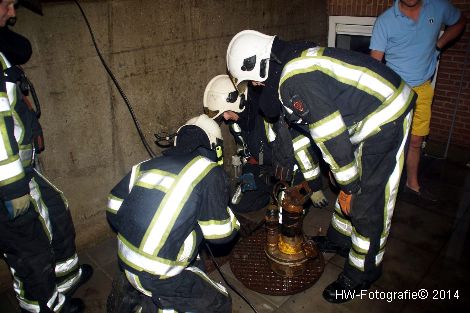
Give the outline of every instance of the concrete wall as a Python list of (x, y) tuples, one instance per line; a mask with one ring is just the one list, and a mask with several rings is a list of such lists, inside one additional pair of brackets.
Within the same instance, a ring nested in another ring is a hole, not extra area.
[[(153, 144), (155, 132), (165, 130), (172, 131), (191, 117), (202, 112), (202, 97), (205, 86), (212, 77), (226, 72), (225, 63), (226, 48), (233, 35), (242, 29), (255, 29), (270, 34), (277, 34), (286, 40), (309, 39), (325, 44), (327, 28), (326, 1), (294, 0), (249, 0), (215, 1), (194, 0), (172, 1), (150, 0), (104, 0), (100, 1), (80, 1), (92, 27), (103, 56), (127, 95), (148, 141), (156, 152), (161, 151)], [(134, 164), (148, 158), (126, 106), (101, 64), (92, 44), (88, 31), (78, 8), (72, 1), (44, 2), (44, 18), (22, 8), (17, 11), (18, 23), (13, 29), (29, 38), (33, 45), (33, 57), (24, 67), (37, 90), (42, 106), (41, 122), (45, 133), (46, 150), (40, 158), (45, 175), (63, 191), (67, 197), (76, 227), (78, 247), (91, 243), (101, 236), (110, 234), (104, 212), (109, 191)]]

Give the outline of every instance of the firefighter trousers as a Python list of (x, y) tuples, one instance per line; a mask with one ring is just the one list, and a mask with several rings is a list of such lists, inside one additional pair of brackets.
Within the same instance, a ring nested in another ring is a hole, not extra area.
[(141, 292), (150, 296), (156, 305), (165, 312), (202, 312), (225, 313), (231, 313), (232, 302), (229, 294), (225, 287), (211, 280), (203, 270), (203, 262), (196, 262), (195, 266), (189, 266), (178, 275), (165, 279), (150, 279), (146, 277), (138, 277), (126, 270), (126, 275), (130, 283)]
[(411, 121), (412, 111), (395, 120), (381, 127), (381, 131), (373, 137), (367, 139), (358, 145), (355, 151), (356, 160), (360, 175), (361, 189), (355, 198), (349, 217), (343, 214), (337, 200), (328, 232), (328, 239), (342, 247), (349, 248), (349, 254), (346, 260), (343, 273), (350, 278), (358, 282), (373, 282), (380, 277), (382, 269), (382, 261), (389, 232), (405, 156)]
[(62, 192), (58, 189), (36, 170), (33, 170), (31, 180), (29, 184), (32, 201), (36, 211), (39, 212), (42, 221), (46, 228), (47, 233), (51, 241), (55, 257), (55, 271), (57, 288), (60, 292), (65, 293), (75, 287), (80, 278), (81, 274), (75, 243), (75, 230), (71, 215), (69, 210), (67, 201)]
[(31, 208), (24, 214), (13, 220), (9, 220), (4, 207), (3, 202), (0, 201), (0, 252), (3, 256), (9, 267), (14, 279), (13, 283), (15, 292), (21, 308), (26, 311), (33, 312), (59, 312), (64, 304), (65, 298), (56, 288), (54, 268), (54, 256), (50, 241), (38, 212)]

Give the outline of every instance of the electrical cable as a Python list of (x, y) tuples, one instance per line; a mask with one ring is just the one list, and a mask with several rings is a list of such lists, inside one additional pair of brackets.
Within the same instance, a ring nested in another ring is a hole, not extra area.
[[(74, 0), (80, 11), (88, 28), (92, 41), (98, 56), (102, 64), (118, 90), (121, 96), (126, 104), (129, 111), (132, 117), (134, 124), (136, 127), (141, 140), (148, 153), (151, 158), (155, 157), (156, 155), (150, 147), (146, 140), (132, 107), (128, 99), (111, 70), (107, 65), (97, 45), (93, 32), (86, 16), (82, 8), (77, 0)], [(246, 302), (255, 313), (259, 313), (258, 312), (245, 296), (244, 296), (229, 283), (221, 271), (219, 266), (210, 248), (206, 242), (206, 248), (207, 248), (214, 263), (219, 273), (227, 285), (239, 296)], [(171, 146), (171, 141), (176, 134), (170, 134), (166, 135), (158, 134), (153, 134), (156, 138), (155, 142), (158, 146), (163, 147), (167, 147)], [(162, 140), (168, 142), (167, 144), (161, 144)]]
[(213, 261), (218, 272), (221, 276), (224, 281), (227, 285), (229, 287), (240, 297), (246, 302), (255, 313), (259, 313), (254, 306), (250, 303), (248, 299), (237, 290), (234, 286), (230, 284), (223, 274), (208, 244), (204, 241), (206, 247), (211, 257), (212, 261)]
[(101, 62), (120, 94), (126, 104), (129, 111), (132, 117), (135, 126), (138, 132), (140, 138), (147, 152), (151, 158), (156, 156), (155, 152), (152, 150), (145, 137), (143, 133), (140, 125), (137, 119), (134, 111), (127, 97), (118, 82), (114, 75), (106, 63), (97, 45), (94, 34), (87, 18), (81, 6), (77, 0), (74, 0), (80, 11), (88, 28), (94, 47)]

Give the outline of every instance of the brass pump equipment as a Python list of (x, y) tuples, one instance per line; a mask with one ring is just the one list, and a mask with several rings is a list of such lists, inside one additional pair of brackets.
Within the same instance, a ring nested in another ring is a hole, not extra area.
[(272, 270), (279, 275), (286, 277), (295, 277), (303, 274), (305, 270), (307, 261), (317, 257), (319, 253), (317, 247), (310, 241), (306, 240), (302, 230), (304, 213), (303, 205), (309, 198), (312, 193), (311, 189), (306, 182), (290, 187), (286, 182), (281, 181), (275, 185), (273, 195), (273, 201), (268, 205), (265, 218), (266, 224), (266, 241), (265, 252)]

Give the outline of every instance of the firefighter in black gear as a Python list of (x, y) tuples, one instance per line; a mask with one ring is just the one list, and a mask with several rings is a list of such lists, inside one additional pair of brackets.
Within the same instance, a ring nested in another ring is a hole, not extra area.
[[(45, 178), (34, 166), (34, 156), (43, 150), (42, 133), (37, 114), (27, 96), (33, 89), (18, 63), (27, 62), (31, 54), (31, 46), (28, 40), (7, 28), (5, 19), (15, 16), (14, 1), (1, 0), (0, 5), (1, 26), (0, 35), (0, 46), (2, 70), (0, 77), (1, 98), (0, 111), (0, 129), (4, 130), (0, 138), (0, 248), (14, 278), (14, 288), (22, 311), (39, 312), (80, 312), (84, 306), (80, 299), (69, 300), (74, 291), (92, 275), (92, 268), (88, 265), (79, 265), (75, 247), (75, 231), (67, 203), (62, 193)], [(16, 61), (10, 64), (9, 59)]]
[[(242, 213), (256, 211), (264, 207), (269, 203), (275, 181), (273, 165), (273, 146), (276, 140), (275, 121), (268, 120), (259, 109), (260, 97), (263, 91), (261, 87), (248, 84), (244, 93), (238, 93), (228, 75), (218, 75), (211, 80), (206, 87), (204, 95), (204, 108), (207, 114), (217, 121), (223, 119), (229, 122), (229, 128), (237, 144), (237, 156), (241, 158), (242, 170), (239, 178), (240, 182), (231, 200), (233, 212)], [(321, 190), (322, 186), (319, 163), (308, 140), (299, 142), (296, 146), (295, 156), (297, 163), (300, 168), (293, 182), (306, 180), (314, 192), (311, 198), (314, 207), (325, 207), (328, 202)], [(292, 130), (292, 136), (297, 139), (299, 134)]]
[[(414, 102), (416, 97), (411, 88), (395, 73), (386, 66), (366, 55), (347, 50), (314, 46), (293, 54), (288, 42), (254, 31), (248, 30), (238, 33), (230, 42), (227, 53), (228, 69), (237, 81), (252, 80), (259, 84), (268, 79), (279, 80), (279, 96), (282, 102), (282, 109), (287, 119), (309, 132), (330, 168), (333, 179), (340, 189), (327, 237), (313, 238), (323, 251), (333, 249), (342, 252), (349, 250), (343, 271), (335, 282), (326, 287), (322, 295), (327, 301), (338, 303), (350, 300), (344, 293), (350, 290), (368, 289), (371, 283), (379, 278), (386, 244), (402, 169)], [(271, 77), (270, 64), (277, 61), (283, 64), (283, 69), (278, 77)], [(279, 107), (266, 110), (278, 111)]]
[(216, 154), (222, 146), (222, 138), (220, 129), (216, 122), (203, 114), (190, 120), (178, 130), (174, 147), (164, 151), (163, 155), (138, 164), (113, 188), (109, 197), (107, 212), (108, 221), (117, 233), (119, 263), (131, 285), (142, 293), (152, 298), (153, 302), (161, 309), (183, 312), (231, 312), (231, 299), (226, 289), (221, 285), (213, 281), (205, 274), (203, 264), (198, 257), (199, 247), (204, 239), (214, 243), (224, 243), (229, 241), (235, 236), (239, 223), (229, 207), (229, 184), (227, 176), (218, 162), (222, 156)]

